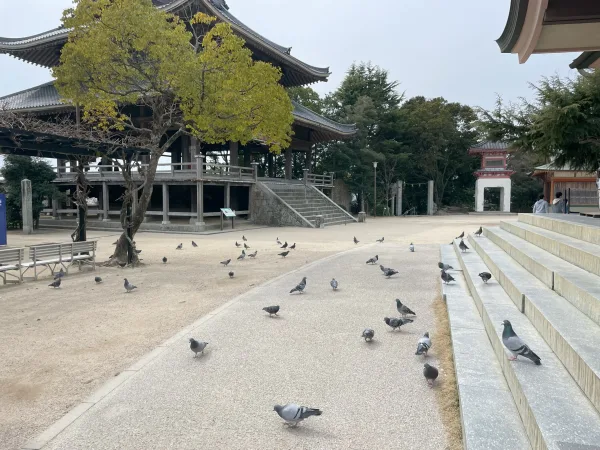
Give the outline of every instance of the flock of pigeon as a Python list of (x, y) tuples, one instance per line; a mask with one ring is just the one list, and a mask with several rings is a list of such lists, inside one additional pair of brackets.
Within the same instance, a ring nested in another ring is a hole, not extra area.
[[(502, 341), (505, 347), (510, 351), (513, 356), (508, 359), (512, 360), (516, 360), (519, 355), (531, 360), (536, 365), (541, 365), (541, 358), (531, 350), (529, 346), (516, 334), (509, 320), (504, 320), (502, 324), (503, 326)], [(456, 280), (447, 272), (454, 269), (453, 267), (440, 261), (437, 266), (441, 269), (441, 278), (446, 285)], [(466, 252), (470, 249), (464, 242), (464, 231), (454, 239), (460, 239), (459, 248), (462, 252)], [(493, 277), (489, 272), (481, 272), (479, 275), (485, 285)], [(474, 234), (476, 237), (480, 237), (483, 231), (481, 226)], [(450, 245), (455, 244), (452, 241)]]

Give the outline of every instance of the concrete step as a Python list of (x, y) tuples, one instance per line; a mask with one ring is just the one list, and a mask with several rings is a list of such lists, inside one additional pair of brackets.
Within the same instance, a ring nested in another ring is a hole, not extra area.
[[(524, 425), (532, 448), (553, 450), (597, 448), (600, 438), (600, 416), (597, 411), (527, 317), (522, 313), (495, 278), (485, 285), (477, 275), (483, 271), (493, 272), (493, 267), (488, 268), (477, 252), (471, 250), (458, 256), (468, 286), (482, 318), (488, 336), (491, 342)], [(509, 354), (502, 343), (502, 320), (510, 320), (516, 332), (542, 359), (542, 366), (535, 366), (531, 361), (521, 358), (516, 361), (508, 361)], [(513, 261), (513, 267), (521, 267)], [(488, 239), (479, 237), (478, 241)]]
[[(463, 433), (463, 448), (470, 450), (531, 449), (529, 441), (509, 388), (504, 377), (501, 365), (497, 359), (474, 301), (468, 291), (464, 277), (460, 271), (455, 270), (450, 272), (457, 282), (447, 285), (442, 283), (442, 291), (447, 307), (451, 334), (453, 355), (457, 381)], [(441, 245), (441, 260), (457, 269), (461, 266), (452, 245)]]
[(489, 239), (485, 237), (477, 238), (471, 236), (469, 240), (496, 280), (495, 284), (499, 283), (517, 307), (524, 313), (568, 371), (597, 410), (600, 413), (600, 331), (600, 327), (568, 301), (546, 286)]
[(588, 217), (579, 216), (571, 214), (567, 215), (563, 214), (518, 214), (518, 220), (519, 222), (542, 228), (594, 244), (600, 245), (600, 220)]
[(484, 235), (501, 248), (530, 273), (561, 296), (566, 299), (584, 314), (600, 326), (600, 281), (597, 276), (583, 269), (579, 268), (552, 254), (498, 227), (489, 227), (484, 229)]
[(519, 222), (501, 222), (501, 228), (523, 239), (576, 266), (600, 276), (600, 246), (568, 236), (534, 226)]

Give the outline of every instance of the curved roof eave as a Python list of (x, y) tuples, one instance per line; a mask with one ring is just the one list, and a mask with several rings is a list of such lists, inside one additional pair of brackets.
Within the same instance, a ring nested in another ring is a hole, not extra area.
[(582, 53), (575, 59), (573, 61), (569, 66), (572, 69), (578, 69), (578, 70), (591, 68), (600, 58), (600, 51), (587, 51)]
[(525, 20), (529, 3), (529, 0), (511, 0), (508, 19), (502, 34), (496, 41), (502, 53), (511, 53), (520, 36)]

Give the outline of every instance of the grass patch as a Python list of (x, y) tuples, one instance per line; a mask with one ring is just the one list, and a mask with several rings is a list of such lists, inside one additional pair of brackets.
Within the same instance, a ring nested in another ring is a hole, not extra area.
[(446, 432), (448, 443), (447, 449), (452, 450), (463, 450), (462, 431), (457, 383), (453, 357), (453, 352), (447, 308), (446, 304), (440, 295), (433, 304), (434, 314), (436, 321), (436, 325), (435, 346), (443, 351), (435, 352), (439, 362), (439, 368), (444, 372), (443, 382), (438, 385), (436, 391), (437, 398), (440, 405), (441, 417)]

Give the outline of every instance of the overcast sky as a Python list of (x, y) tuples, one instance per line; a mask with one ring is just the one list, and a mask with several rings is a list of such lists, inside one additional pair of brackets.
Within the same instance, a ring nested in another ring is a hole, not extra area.
[[(495, 40), (502, 33), (508, 14), (510, 0), (280, 0), (227, 0), (231, 12), (256, 31), (279, 44), (292, 47), (292, 55), (312, 65), (329, 67), (333, 73), (329, 82), (312, 85), (318, 92), (325, 93), (336, 89), (352, 61), (370, 61), (388, 70), (392, 79), (399, 81), (407, 96), (423, 95), (427, 97), (442, 96), (449, 100), (488, 108), (493, 107), (497, 94), (508, 100), (532, 95), (527, 82), (538, 81), (542, 75), (559, 74), (563, 76), (574, 75), (568, 66), (577, 54), (533, 55), (526, 64), (520, 65), (516, 55), (501, 54)], [(12, 1), (0, 0), (0, 37), (22, 37), (38, 33), (57, 26), (63, 9), (71, 5), (71, 0), (28, 0)], [(51, 80), (49, 71), (0, 54), (0, 97)]]

